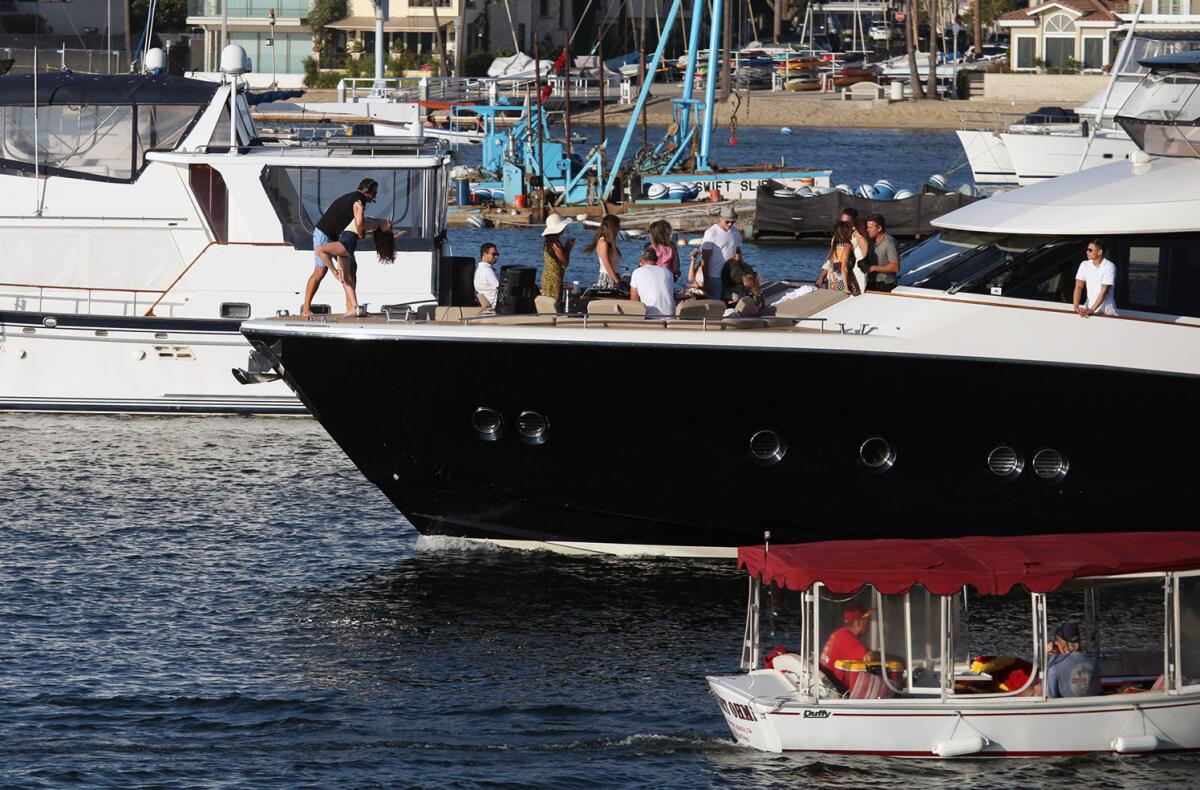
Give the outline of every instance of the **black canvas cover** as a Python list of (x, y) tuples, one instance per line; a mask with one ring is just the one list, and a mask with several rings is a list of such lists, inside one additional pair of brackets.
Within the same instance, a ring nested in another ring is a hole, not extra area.
[[(84, 75), (65, 72), (37, 75), (38, 104), (42, 106), (63, 105), (208, 105), (219, 83), (165, 75)], [(31, 106), (33, 102), (35, 74), (0, 76), (0, 106)]]
[(900, 200), (873, 200), (838, 192), (810, 197), (777, 197), (765, 185), (757, 190), (753, 237), (772, 236), (789, 236), (795, 238), (828, 236), (845, 208), (853, 206), (864, 220), (877, 213), (883, 216), (889, 233), (894, 236), (911, 237), (930, 235), (936, 231), (931, 222), (939, 217), (978, 199), (957, 192), (941, 193), (931, 192)]

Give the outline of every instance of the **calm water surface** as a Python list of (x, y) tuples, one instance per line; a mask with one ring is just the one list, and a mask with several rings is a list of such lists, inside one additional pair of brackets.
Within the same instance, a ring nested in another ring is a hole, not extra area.
[(1196, 761), (1164, 758), (941, 763), (760, 754), (734, 746), (703, 682), (704, 673), (732, 669), (739, 651), (745, 581), (729, 563), (580, 559), (424, 542), (310, 420), (0, 415), (0, 439), (7, 464), (0, 486), (0, 669), (0, 785), (16, 787), (109, 786), (207, 787), (458, 786), (552, 787), (637, 786), (767, 787), (788, 785), (969, 787), (1074, 785), (1132, 787), (1194, 783)]
[[(1054, 784), (1135, 788), (1195, 783), (1196, 761), (1166, 758), (937, 763), (865, 758), (770, 756), (735, 747), (702, 680), (706, 673), (733, 669), (739, 655), (745, 586), (731, 563), (582, 559), (423, 541), (310, 420), (0, 415), (0, 546), (0, 786), (309, 787), (404, 786), (596, 787), (623, 786), (1039, 787)], [(831, 166), (837, 180), (857, 183), (883, 176), (912, 187), (961, 158), (952, 134), (801, 130), (791, 137), (743, 128), (737, 148), (720, 147), (721, 161), (786, 157), (789, 163)], [(540, 261), (537, 232), (455, 231), (450, 239), (462, 252), (490, 237), (502, 246), (505, 262)], [(747, 254), (772, 276), (811, 274), (823, 255), (819, 249), (755, 246)], [(362, 290), (369, 302), (370, 265), (363, 265)]]

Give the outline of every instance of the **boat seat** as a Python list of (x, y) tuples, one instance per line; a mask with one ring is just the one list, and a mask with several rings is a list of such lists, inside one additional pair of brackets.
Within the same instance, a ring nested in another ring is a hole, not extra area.
[(438, 306), (434, 312), (434, 320), (440, 322), (451, 322), (460, 321), (464, 319), (481, 315), (486, 311), (481, 307)]
[(646, 312), (645, 304), (639, 301), (611, 299), (598, 299), (587, 303), (587, 315), (613, 315), (644, 316)]
[(701, 318), (712, 319), (720, 319), (725, 315), (726, 305), (722, 300), (712, 299), (695, 299), (679, 302), (676, 308), (676, 317), (680, 318), (697, 319)]
[(791, 329), (794, 325), (793, 318), (766, 316), (764, 317), (732, 317), (721, 319), (721, 325), (730, 329), (754, 329), (777, 328)]
[(798, 298), (775, 304), (773, 314), (778, 317), (797, 318), (808, 318), (849, 297), (848, 293), (826, 289), (818, 289)]
[(554, 325), (556, 321), (556, 315), (534, 314), (499, 315), (491, 314), (481, 316), (470, 321), (471, 325), (489, 325), (493, 324), (512, 325)]
[(557, 301), (552, 297), (543, 295), (539, 295), (534, 298), (534, 305), (537, 314), (557, 314)]

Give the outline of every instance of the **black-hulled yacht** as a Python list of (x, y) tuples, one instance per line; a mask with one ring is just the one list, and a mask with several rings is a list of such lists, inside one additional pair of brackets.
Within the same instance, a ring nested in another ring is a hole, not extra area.
[[(823, 290), (775, 304), (772, 317), (749, 319), (537, 315), (464, 317), (457, 307), (321, 322), (281, 319), (246, 322), (242, 327), (351, 458), (421, 532), (568, 551), (730, 556), (735, 545), (758, 542), (766, 529), (781, 543), (833, 538), (920, 537), (1171, 528), (1200, 504), (1194, 480), (1200, 424), (1192, 412), (1200, 389), (1200, 158), (1194, 124), (1200, 116), (1200, 60), (1177, 55), (1155, 68), (1121, 113), (1121, 121), (1145, 151), (1131, 158), (983, 200), (940, 219), (941, 233), (907, 254), (896, 290), (846, 298)], [(1071, 309), (1075, 277), (1089, 240), (1105, 237), (1108, 257), (1117, 264), (1116, 303), (1121, 315), (1081, 317)]]

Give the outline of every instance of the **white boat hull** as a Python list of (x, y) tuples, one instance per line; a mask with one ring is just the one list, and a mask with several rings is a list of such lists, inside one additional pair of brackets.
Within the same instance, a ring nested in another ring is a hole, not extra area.
[[(306, 415), (306, 409), (281, 380), (243, 386), (234, 379), (231, 368), (246, 368), (250, 349), (238, 331), (239, 322), (194, 322), (145, 318), (48, 316), (0, 312), (0, 410), (24, 410), (50, 412), (80, 412), (203, 414), (255, 414)], [(228, 325), (220, 330), (210, 326), (217, 323)]]
[[(1004, 133), (1000, 135), (1012, 165), (1017, 183), (1023, 186), (1072, 172), (1127, 159), (1137, 148), (1126, 134), (1106, 131), (1096, 136), (1088, 147), (1088, 139), (1081, 134), (1034, 134)], [(1088, 156), (1080, 162), (1086, 147)]]
[(1094, 753), (1172, 752), (1200, 749), (1200, 693), (1145, 693), (1086, 698), (1046, 700), (1027, 698), (931, 700), (815, 700), (801, 697), (784, 675), (776, 670), (759, 670), (746, 674), (707, 678), (734, 738), (741, 745), (769, 752), (819, 752), (935, 758), (945, 756), (999, 757), (1037, 757)]
[(1013, 186), (1017, 184), (1016, 172), (1003, 140), (998, 132), (975, 130), (959, 130), (957, 134), (972, 171), (975, 183), (980, 186)]

